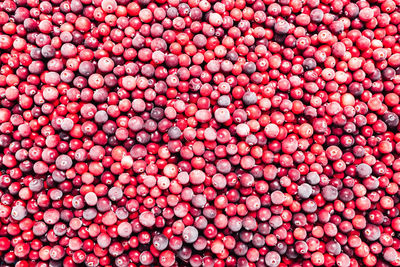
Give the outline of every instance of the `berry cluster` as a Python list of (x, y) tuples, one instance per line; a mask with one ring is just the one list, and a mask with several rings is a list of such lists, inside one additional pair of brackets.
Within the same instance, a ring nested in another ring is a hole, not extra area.
[(400, 266), (400, 0), (43, 0), (0, 0), (0, 265), (17, 267), (98, 266), (132, 267), (137, 266), (251, 267), (372, 266), (383, 267)]

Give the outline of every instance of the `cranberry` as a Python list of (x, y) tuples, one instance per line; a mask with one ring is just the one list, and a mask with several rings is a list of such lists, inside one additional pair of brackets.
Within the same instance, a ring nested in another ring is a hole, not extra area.
[(0, 46), (2, 50), (0, 74), (0, 164), (3, 168), (0, 178), (0, 217), (2, 221), (0, 244), (2, 259), (7, 265), (28, 266), (32, 261), (44, 266), (57, 262), (64, 265), (113, 266), (149, 265), (172, 266), (186, 264), (194, 266), (334, 266), (398, 266), (399, 198), (399, 118), (400, 48), (397, 43), (400, 18), (395, 1), (260, 1), (175, 1), (78, 0), (66, 1), (5, 0), (0, 7)]

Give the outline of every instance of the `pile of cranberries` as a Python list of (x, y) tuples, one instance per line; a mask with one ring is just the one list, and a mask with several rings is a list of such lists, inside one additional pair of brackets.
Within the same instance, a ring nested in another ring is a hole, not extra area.
[(400, 265), (400, 0), (57, 0), (0, 0), (0, 265), (17, 267), (133, 266), (255, 267), (368, 266), (387, 267)]

